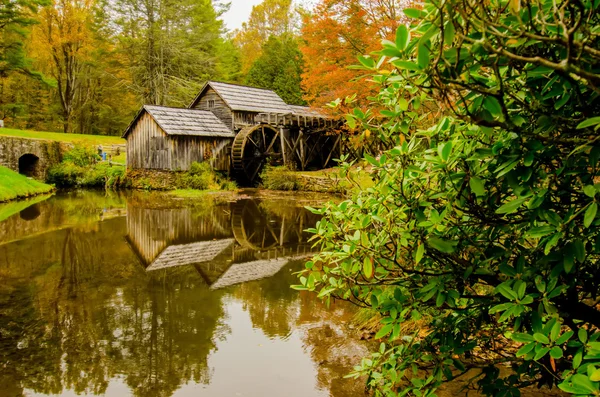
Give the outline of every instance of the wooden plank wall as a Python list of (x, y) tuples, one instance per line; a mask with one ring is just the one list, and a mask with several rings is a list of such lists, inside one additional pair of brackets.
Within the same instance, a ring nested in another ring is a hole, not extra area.
[[(197, 104), (194, 108), (202, 110), (207, 110), (213, 112), (229, 129), (233, 130), (233, 114), (231, 110), (227, 105), (221, 98), (212, 88), (208, 87), (206, 91)], [(214, 101), (214, 107), (209, 108), (209, 101)]]
[(234, 127), (241, 128), (245, 126), (258, 124), (258, 123), (255, 118), (257, 115), (257, 113), (251, 112), (243, 112), (235, 111), (237, 112), (233, 112), (234, 120)]
[[(171, 163), (170, 162), (168, 169), (173, 170), (188, 170), (193, 162), (211, 161), (214, 170), (225, 171), (229, 171), (230, 166), (229, 153), (233, 138), (215, 138), (188, 136), (173, 136), (168, 138), (173, 152)], [(224, 146), (222, 142), (226, 142)]]
[(167, 169), (170, 162), (169, 155), (170, 154), (166, 144), (167, 136), (148, 113), (144, 113), (140, 118), (127, 137), (127, 167), (131, 169)]
[(193, 162), (210, 161), (214, 169), (221, 171), (229, 171), (230, 165), (229, 153), (233, 138), (219, 138), (188, 136), (167, 136), (149, 114), (142, 115), (127, 137), (127, 168), (134, 169), (187, 170)]

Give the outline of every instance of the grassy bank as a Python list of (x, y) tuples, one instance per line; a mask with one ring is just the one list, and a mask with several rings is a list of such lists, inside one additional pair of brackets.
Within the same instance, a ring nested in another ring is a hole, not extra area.
[(87, 145), (109, 145), (126, 144), (125, 140), (119, 137), (113, 136), (92, 135), (82, 134), (69, 134), (53, 132), (22, 130), (3, 128), (0, 131), (0, 136), (9, 136), (33, 139), (41, 139), (72, 143), (79, 143)]
[(278, 167), (268, 167), (261, 173), (262, 187), (271, 190), (294, 191), (346, 194), (357, 189), (365, 189), (374, 185), (371, 173), (366, 169), (359, 167), (353, 168), (348, 175), (342, 175), (340, 170), (336, 168), (314, 171), (297, 171), (282, 166)]
[(23, 198), (51, 192), (54, 188), (52, 186), (30, 179), (7, 168), (0, 166), (0, 202), (8, 201), (19, 198)]

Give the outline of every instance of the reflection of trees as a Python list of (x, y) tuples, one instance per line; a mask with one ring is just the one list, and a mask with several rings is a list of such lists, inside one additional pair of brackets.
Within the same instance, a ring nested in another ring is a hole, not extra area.
[(129, 286), (118, 305), (123, 309), (115, 313), (122, 325), (122, 333), (120, 350), (126, 352), (123, 356), (121, 372), (126, 373), (126, 382), (138, 396), (169, 396), (184, 382), (191, 381), (208, 384), (209, 376), (206, 357), (215, 349), (214, 340), (225, 331), (221, 325), (223, 313), (221, 302), (221, 294), (209, 291), (203, 283), (194, 269), (183, 268), (152, 273), (152, 277)]
[(297, 301), (297, 293), (289, 287), (297, 277), (291, 271), (292, 268), (297, 268), (297, 264), (293, 264), (286, 266), (273, 277), (239, 285), (233, 292), (234, 296), (243, 302), (244, 309), (248, 311), (254, 328), (260, 328), (268, 337), (284, 337), (289, 335), (298, 308)]
[[(11, 285), (0, 290), (0, 314), (1, 366), (10, 368), (10, 372), (2, 370), (0, 381), (6, 390), (15, 390), (17, 396), (24, 387), (43, 393), (59, 393), (67, 388), (79, 393), (104, 393), (111, 378), (122, 373), (134, 394), (142, 396), (169, 396), (183, 383), (189, 381), (208, 382), (207, 356), (214, 348), (214, 337), (226, 331), (219, 323), (223, 313), (220, 293), (209, 291), (193, 267), (147, 274), (140, 266), (123, 239), (126, 221), (121, 218), (100, 223), (85, 229), (67, 229), (44, 236), (16, 243), (18, 251), (33, 250), (40, 241), (53, 240), (56, 264), (49, 264), (43, 257), (45, 250), (38, 256), (29, 253), (23, 257), (34, 263), (18, 263), (18, 256), (7, 253), (13, 262), (10, 266), (0, 263), (0, 268), (16, 272), (20, 266), (31, 267), (27, 273), (36, 281), (28, 287), (23, 279), (9, 278)], [(12, 251), (12, 247), (4, 247), (7, 252)]]
[(355, 380), (343, 378), (349, 374), (354, 366), (359, 364), (362, 357), (367, 357), (370, 351), (363, 342), (359, 340), (358, 336), (346, 327), (350, 322), (354, 312), (354, 308), (344, 302), (333, 303), (328, 309), (323, 302), (315, 300), (314, 295), (305, 292), (300, 294), (300, 299), (302, 303), (297, 325), (304, 324), (306, 331), (303, 337), (305, 346), (318, 366), (318, 373), (317, 378), (320, 389), (329, 390), (330, 396), (354, 396), (367, 395), (364, 390), (365, 380), (361, 379)]
[(45, 323), (34, 308), (33, 298), (28, 287), (21, 283), (14, 288), (10, 294), (0, 296), (0, 390), (7, 395), (16, 396), (21, 395), (24, 388), (31, 388), (43, 393), (59, 394), (62, 390), (60, 375), (60, 357), (59, 340), (52, 334), (47, 332)]

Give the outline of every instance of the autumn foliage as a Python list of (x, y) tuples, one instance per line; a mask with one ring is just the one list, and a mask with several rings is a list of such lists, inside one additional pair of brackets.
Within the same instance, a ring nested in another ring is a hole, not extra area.
[(347, 68), (356, 63), (357, 56), (367, 54), (380, 48), (382, 39), (392, 39), (399, 24), (403, 22), (405, 17), (402, 11), (410, 2), (399, 0), (321, 0), (312, 12), (303, 12), (302, 43), (301, 48), (305, 61), (305, 68), (302, 86), (305, 93), (305, 99), (315, 106), (321, 106), (338, 98), (342, 98), (356, 93), (358, 102), (362, 102), (374, 94), (370, 85), (361, 80), (363, 72)]

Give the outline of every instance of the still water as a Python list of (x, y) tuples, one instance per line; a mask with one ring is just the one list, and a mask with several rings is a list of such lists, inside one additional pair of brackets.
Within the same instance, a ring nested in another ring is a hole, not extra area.
[(364, 383), (343, 378), (368, 351), (347, 326), (354, 310), (341, 304), (326, 308), (314, 295), (296, 292), (290, 288), (311, 249), (305, 229), (314, 225), (317, 219), (292, 199), (259, 199), (248, 197), (217, 203), (211, 198), (193, 201), (169, 199), (164, 195), (138, 193), (129, 195), (73, 192), (34, 201), (0, 205), (0, 396), (93, 395), (124, 396), (362, 396)]

